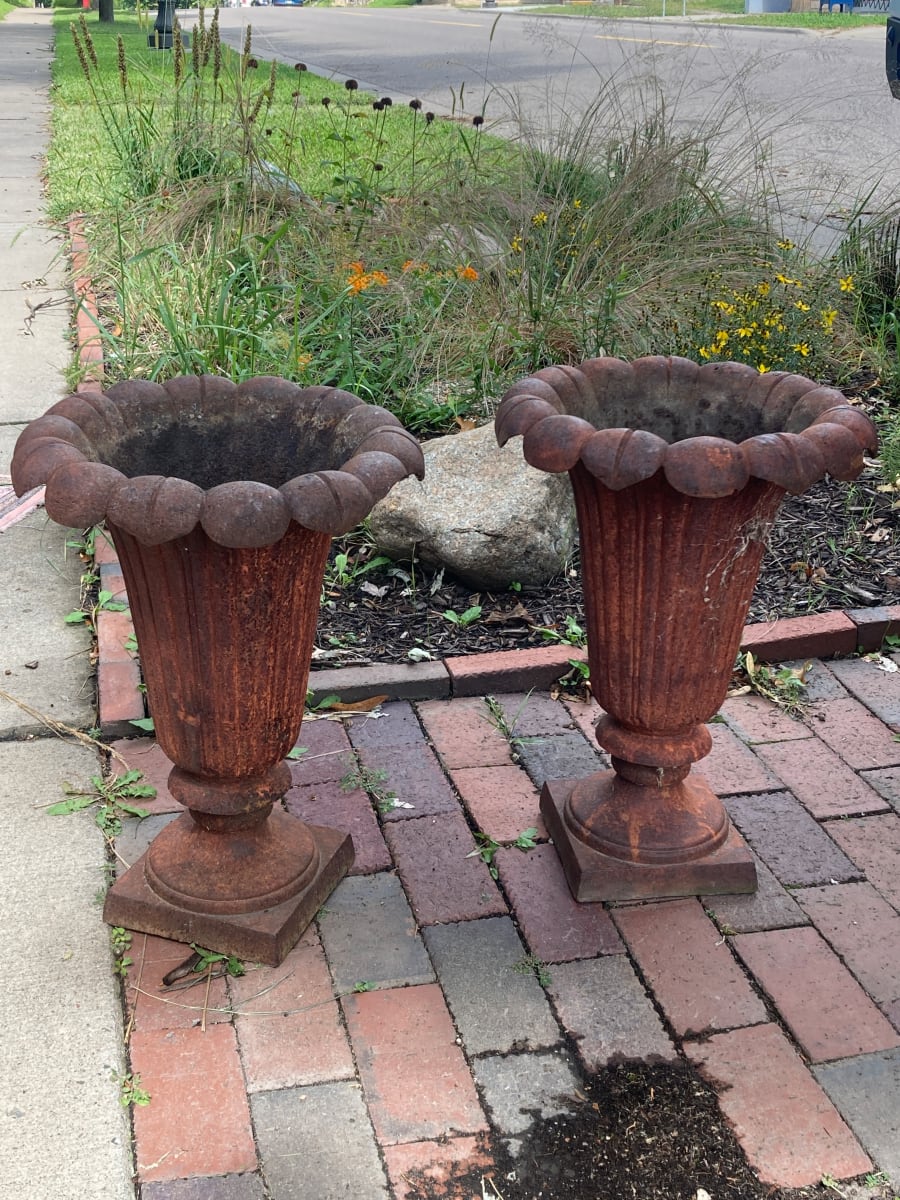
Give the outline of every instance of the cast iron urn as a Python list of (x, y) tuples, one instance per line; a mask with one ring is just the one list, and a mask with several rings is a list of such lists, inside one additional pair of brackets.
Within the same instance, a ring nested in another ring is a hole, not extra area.
[(146, 854), (121, 877), (108, 894), (103, 916), (110, 923), (200, 945), (277, 966), (353, 861), (352, 845), (347, 834), (301, 822), (278, 803), (292, 781), (285, 757), (296, 742), (302, 719), (323, 578), (331, 537), (355, 527), (400, 478), (423, 472), (422, 449), (391, 413), (335, 388), (299, 386), (265, 376), (236, 385), (221, 378), (188, 376), (160, 384), (134, 381), (63, 399), (21, 433), (11, 473), (18, 494), (46, 482), (46, 511), (60, 524), (81, 529), (105, 521), (119, 555), (131, 606), (155, 736), (173, 765), (168, 788), (186, 811), (157, 835)]
[(755, 863), (716, 795), (690, 767), (712, 748), (707, 723), (725, 699), (767, 537), (785, 493), (800, 494), (827, 473), (840, 480), (853, 480), (863, 468), (863, 453), (876, 447), (874, 426), (840, 392), (791, 373), (761, 373), (742, 363), (696, 363), (675, 357), (648, 357), (628, 363), (610, 357), (542, 370), (511, 387), (498, 408), (495, 425), (499, 443), (522, 434), (524, 458), (535, 468), (570, 474), (577, 508), (591, 688), (604, 713), (597, 724), (596, 739), (611, 756), (612, 769), (579, 781), (549, 781), (543, 788), (540, 806), (577, 900), (596, 901), (746, 892), (756, 889)]

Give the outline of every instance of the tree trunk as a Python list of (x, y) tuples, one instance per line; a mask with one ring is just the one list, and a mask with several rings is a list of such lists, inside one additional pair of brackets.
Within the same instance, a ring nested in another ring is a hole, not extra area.
[(98, 6), (99, 20), (101, 22), (114, 23), (114, 7), (113, 0), (99, 0)]

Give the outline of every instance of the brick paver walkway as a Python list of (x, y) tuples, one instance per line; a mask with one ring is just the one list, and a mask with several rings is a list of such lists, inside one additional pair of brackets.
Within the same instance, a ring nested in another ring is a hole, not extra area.
[[(160, 993), (160, 980), (186, 953), (181, 945), (135, 934), (125, 992), (131, 1067), (153, 1099), (134, 1111), (137, 1170), (144, 1200), (255, 1200), (265, 1197), (406, 1197), (410, 1170), (451, 1181), (455, 1171), (490, 1167), (487, 1133), (520, 1134), (532, 1118), (521, 1110), (554, 1111), (558, 1096), (577, 1087), (578, 1073), (624, 1059), (690, 1063), (712, 1081), (753, 1167), (766, 1183), (795, 1187), (881, 1169), (900, 1179), (900, 747), (900, 677), (860, 658), (812, 666), (809, 711), (798, 721), (752, 694), (728, 700), (712, 728), (714, 750), (701, 766), (759, 860), (759, 893), (612, 906), (575, 904), (538, 813), (543, 778), (587, 773), (605, 762), (589, 733), (599, 709), (537, 691), (496, 695), (506, 720), (499, 723), (482, 695), (383, 704), (380, 716), (306, 721), (286, 806), (306, 818), (346, 828), (353, 836), (357, 862), (283, 966), (213, 983), (204, 1005), (204, 989)], [(165, 790), (167, 763), (150, 739), (119, 740), (116, 748), (160, 788), (148, 820), (127, 823), (117, 850), (130, 863), (178, 807)], [(343, 791), (341, 780), (379, 770), (403, 804), (388, 810), (360, 786)], [(490, 869), (476, 852), (474, 829), (501, 843)], [(511, 844), (529, 826), (538, 829), (538, 847), (522, 851)]]

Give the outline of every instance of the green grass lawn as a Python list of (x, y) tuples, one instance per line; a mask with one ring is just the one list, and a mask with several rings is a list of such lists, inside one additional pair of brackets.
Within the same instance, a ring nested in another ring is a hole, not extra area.
[(529, 7), (529, 12), (551, 15), (561, 15), (595, 19), (635, 19), (667, 17), (674, 18), (684, 15), (693, 19), (702, 18), (729, 24), (793, 27), (814, 30), (829, 30), (874, 25), (884, 25), (886, 18), (884, 13), (856, 14), (817, 12), (745, 15), (743, 0), (659, 0), (639, 0), (622, 4), (594, 3), (590, 0), (577, 0), (557, 5), (537, 7)]

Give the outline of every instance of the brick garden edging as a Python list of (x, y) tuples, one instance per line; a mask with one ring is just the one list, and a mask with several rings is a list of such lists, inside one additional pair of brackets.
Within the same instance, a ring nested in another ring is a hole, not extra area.
[[(423, 700), (545, 690), (569, 670), (570, 659), (585, 659), (585, 652), (564, 645), (478, 654), (418, 664), (379, 664), (312, 671), (309, 684), (314, 702), (334, 694), (347, 704), (383, 694), (390, 700)], [(759, 661), (780, 662), (799, 659), (839, 657), (878, 649), (887, 635), (900, 633), (900, 605), (826, 613), (745, 626), (740, 649), (752, 652)], [(97, 614), (99, 726), (104, 736), (135, 736), (130, 722), (146, 715), (137, 658), (124, 647), (133, 630), (128, 612), (101, 611)], [(109, 541), (98, 539), (95, 556), (102, 589), (111, 591), (116, 599), (127, 602), (125, 587), (113, 546)]]

